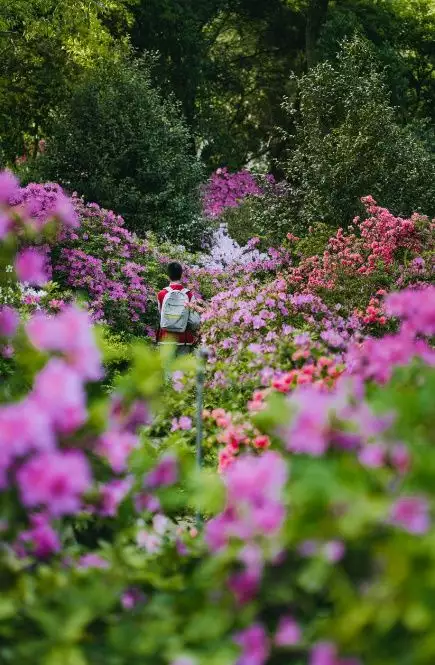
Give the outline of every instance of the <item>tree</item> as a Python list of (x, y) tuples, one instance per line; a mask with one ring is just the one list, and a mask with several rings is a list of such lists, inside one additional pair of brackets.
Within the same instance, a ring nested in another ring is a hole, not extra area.
[(115, 15), (127, 23), (127, 3), (123, 0), (113, 0), (103, 3), (92, 0), (9, 0), (0, 7), (0, 56), (2, 64), (0, 75), (0, 141), (5, 161), (11, 162), (18, 156), (35, 153), (38, 140), (48, 134), (51, 111), (71, 94), (71, 90), (84, 71), (90, 68), (95, 57), (112, 58), (116, 51), (114, 41), (103, 23), (103, 19), (108, 20)]
[(110, 64), (103, 59), (76, 89), (70, 99), (55, 116), (45, 155), (36, 160), (34, 167), (39, 180), (55, 180), (69, 190), (79, 191), (89, 201), (94, 201), (124, 216), (128, 228), (142, 235), (148, 230), (154, 230), (158, 235), (191, 246), (197, 246), (201, 239), (202, 223), (199, 219), (199, 185), (202, 175), (202, 169), (198, 161), (190, 152), (190, 134), (177, 105), (171, 98), (164, 99), (152, 85), (149, 58), (134, 61), (128, 60)]
[(320, 63), (297, 81), (299, 93), (297, 109), (290, 102), (286, 104), (287, 111), (296, 119), (296, 131), (288, 140), (289, 156), (286, 171), (296, 199), (295, 219), (304, 221), (306, 226), (320, 221), (337, 226), (346, 225), (359, 210), (359, 197), (369, 194), (395, 214), (408, 215), (417, 210), (430, 215), (435, 213), (435, 158), (423, 136), (421, 124), (400, 125), (395, 109), (391, 105), (384, 75), (369, 43), (359, 38), (345, 43), (336, 61)]

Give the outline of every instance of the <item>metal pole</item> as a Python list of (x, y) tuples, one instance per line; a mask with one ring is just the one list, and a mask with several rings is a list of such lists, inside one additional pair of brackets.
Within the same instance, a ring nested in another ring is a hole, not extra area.
[[(207, 348), (201, 348), (198, 353), (198, 358), (196, 382), (196, 462), (198, 470), (200, 470), (202, 466), (202, 452), (203, 430), (203, 398), (205, 374), (205, 363), (209, 354)], [(201, 516), (198, 511), (196, 518), (197, 526), (201, 525)]]

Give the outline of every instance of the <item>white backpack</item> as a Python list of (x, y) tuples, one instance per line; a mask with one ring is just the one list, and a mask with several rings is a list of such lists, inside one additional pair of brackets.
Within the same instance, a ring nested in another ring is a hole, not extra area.
[(189, 301), (188, 294), (188, 289), (177, 290), (169, 287), (163, 301), (161, 309), (160, 325), (161, 329), (165, 329), (169, 332), (178, 333), (185, 333), (189, 319), (189, 309), (187, 305)]

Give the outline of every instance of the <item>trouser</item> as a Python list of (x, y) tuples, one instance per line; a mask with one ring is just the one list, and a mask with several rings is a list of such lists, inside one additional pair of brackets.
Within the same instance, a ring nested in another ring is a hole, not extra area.
[[(181, 357), (193, 353), (195, 349), (195, 345), (191, 344), (178, 344), (174, 343), (173, 346), (175, 346), (175, 357)], [(170, 381), (171, 377), (171, 373), (168, 364), (165, 365), (164, 370), (165, 381)], [(164, 343), (165, 346), (170, 343)]]

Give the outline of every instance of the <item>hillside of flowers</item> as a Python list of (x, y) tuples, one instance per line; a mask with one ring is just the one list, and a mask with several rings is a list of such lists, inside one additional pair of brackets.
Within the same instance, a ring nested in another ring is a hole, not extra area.
[[(259, 251), (257, 238), (240, 248), (222, 227), (216, 229), (210, 253), (197, 257), (131, 235), (116, 215), (67, 195), (56, 185), (22, 187), (8, 171), (0, 174), (1, 307), (0, 480), (1, 513), (0, 586), (0, 663), (199, 665), (400, 665), (433, 663), (435, 652), (432, 592), (435, 576), (433, 511), (435, 350), (434, 222), (422, 215), (396, 217), (368, 196), (363, 199), (365, 214), (332, 234), (319, 225), (302, 238), (289, 232), (280, 247)], [(174, 250), (187, 262), (185, 280), (206, 303), (201, 343), (208, 348), (203, 419), (205, 464), (201, 471), (195, 466), (195, 360), (171, 360), (150, 345), (154, 293)], [(100, 346), (101, 326), (121, 332), (128, 322), (143, 329), (143, 340), (132, 342), (125, 365), (106, 382), (111, 350)]]

